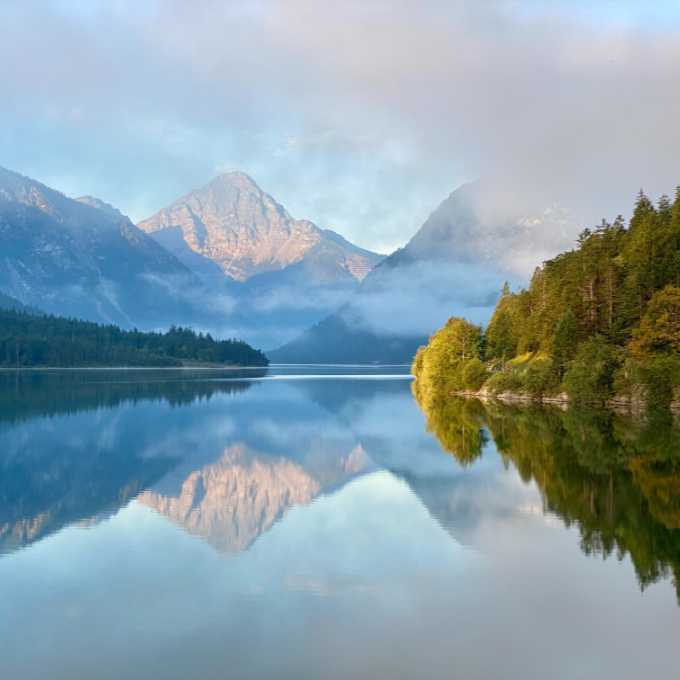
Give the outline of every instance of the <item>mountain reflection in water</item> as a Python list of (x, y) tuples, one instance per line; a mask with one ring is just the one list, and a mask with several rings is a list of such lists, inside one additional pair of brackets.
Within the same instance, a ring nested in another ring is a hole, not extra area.
[[(358, 380), (350, 392), (343, 381), (295, 381), (296, 401), (257, 389), (266, 369), (217, 372), (161, 371), (8, 372), (0, 374), (0, 466), (0, 544), (5, 551), (32, 543), (70, 523), (93, 522), (111, 515), (134, 498), (223, 552), (241, 552), (284, 516), (291, 506), (307, 504), (365, 473), (384, 467), (406, 482), (441, 525), (464, 542), (465, 527), (475, 524), (474, 474), (462, 478), (459, 469), (474, 466), (491, 440), (505, 464), (512, 464), (525, 482), (535, 482), (543, 498), (543, 510), (579, 527), (584, 553), (630, 555), (642, 586), (672, 574), (676, 582), (680, 573), (680, 430), (669, 416), (636, 419), (604, 411), (582, 411), (506, 405), (459, 399), (426, 410), (428, 428), (456, 461), (447, 462), (422, 432), (400, 430), (403, 385), (392, 381)], [(378, 402), (395, 416), (391, 427), (370, 421), (370, 407)], [(235, 399), (254, 386), (253, 398)]]
[(0, 596), (1, 676), (26, 679), (84, 677), (137, 679), (203, 677), (306, 678), (559, 678), (638, 678), (652, 664), (664, 678), (677, 666), (680, 612), (673, 589), (680, 563), (678, 427), (666, 418), (638, 420), (604, 412), (580, 412), (454, 400), (421, 411), (413, 400), (405, 367), (308, 367), (243, 371), (73, 371), (0, 373)]

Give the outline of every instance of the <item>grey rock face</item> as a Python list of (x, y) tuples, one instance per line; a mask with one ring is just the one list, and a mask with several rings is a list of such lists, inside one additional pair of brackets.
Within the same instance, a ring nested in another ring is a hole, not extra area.
[(217, 177), (207, 185), (185, 196), (137, 225), (201, 278), (211, 297), (227, 296), (234, 303), (231, 309), (234, 332), (259, 347), (269, 348), (279, 346), (337, 309), (349, 299), (366, 275), (382, 260), (382, 256), (355, 246), (333, 231), (319, 228), (310, 221), (294, 219), (280, 203), (259, 188), (250, 177), (240, 172), (230, 172)]
[(126, 217), (109, 205), (90, 197), (74, 200), (36, 181), (0, 167), (0, 290), (26, 304), (52, 313), (143, 328), (154, 328), (191, 318), (193, 305), (185, 296), (173, 295), (172, 291), (188, 291), (201, 285), (199, 279), (166, 250), (140, 230)]
[(260, 274), (279, 271), (302, 262), (314, 262), (321, 278), (334, 280), (350, 277), (360, 282), (381, 258), (378, 254), (356, 247), (331, 230), (322, 230), (309, 221), (293, 219), (286, 210), (244, 173), (232, 172), (218, 177), (205, 186), (181, 198), (138, 225), (145, 232), (161, 240), (166, 232), (174, 230), (181, 233), (183, 244), (176, 244), (176, 249), (185, 248), (217, 264), (226, 275), (238, 281), (245, 281)]

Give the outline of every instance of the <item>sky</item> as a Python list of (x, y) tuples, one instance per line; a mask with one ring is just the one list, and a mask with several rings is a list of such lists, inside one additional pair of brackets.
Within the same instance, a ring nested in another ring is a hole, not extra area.
[(558, 202), (585, 226), (628, 210), (641, 186), (655, 198), (679, 184), (680, 110), (680, 2), (549, 0), (354, 1), (327, 3), (308, 0), (267, 1), (97, 0), (6, 0), (0, 4), (0, 85), (4, 97), (0, 115), (0, 163), (71, 195), (93, 194), (139, 221), (223, 171), (238, 169), (248, 173), (294, 215), (336, 230), (360, 245), (386, 253), (405, 243), (440, 202), (461, 183), (491, 177), (508, 193), (539, 209)]

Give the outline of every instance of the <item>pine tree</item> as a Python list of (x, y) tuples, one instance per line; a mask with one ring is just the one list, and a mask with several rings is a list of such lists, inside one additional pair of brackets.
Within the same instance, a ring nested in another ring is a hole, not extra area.
[(564, 374), (569, 360), (573, 358), (578, 344), (578, 327), (576, 318), (570, 307), (562, 316), (556, 328), (552, 346), (552, 355), (555, 369), (560, 379)]

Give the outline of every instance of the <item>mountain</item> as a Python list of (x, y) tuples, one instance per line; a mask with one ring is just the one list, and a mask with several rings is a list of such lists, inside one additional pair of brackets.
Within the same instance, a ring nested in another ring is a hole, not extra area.
[(277, 346), (292, 338), (345, 303), (382, 256), (354, 245), (335, 232), (317, 227), (311, 221), (294, 219), (280, 203), (259, 188), (252, 178), (241, 172), (231, 172), (219, 176), (205, 186), (186, 195), (137, 225), (201, 278), (215, 296), (226, 295), (235, 303), (232, 314), (242, 320), (237, 333), (257, 345)]
[[(205, 186), (184, 196), (138, 225), (146, 233), (151, 234), (167, 247), (174, 250), (180, 259), (188, 257), (187, 249), (213, 262), (228, 276), (238, 281), (246, 281), (259, 274), (284, 270), (292, 265), (304, 262), (307, 275), (321, 283), (347, 278), (360, 281), (381, 258), (378, 254), (359, 248), (332, 231), (320, 229), (310, 221), (293, 219), (283, 207), (259, 188), (252, 178), (242, 172), (231, 172), (219, 176)], [(192, 259), (186, 262), (191, 267)]]
[(197, 318), (197, 311), (192, 296), (202, 285), (199, 279), (176, 258), (111, 206), (91, 197), (74, 200), (36, 181), (0, 167), (0, 291), (28, 305), (50, 313), (121, 325), (125, 327), (156, 328)]
[(124, 215), (116, 208), (100, 199), (89, 195), (86, 195), (73, 199), (80, 203), (95, 208), (104, 212), (112, 218), (115, 219), (126, 219)]
[(22, 311), (27, 309), (22, 303), (15, 299), (0, 292), (0, 309), (5, 310), (9, 310)]
[(476, 182), (462, 186), (445, 199), (406, 245), (388, 257), (370, 272), (349, 302), (291, 342), (267, 354), (273, 362), (408, 363), (417, 349), (451, 314), (462, 314), (480, 323), (487, 322), (505, 280), (515, 285), (525, 282), (536, 265), (571, 244), (576, 230), (565, 212), (555, 207), (535, 212), (517, 209), (491, 185)]

